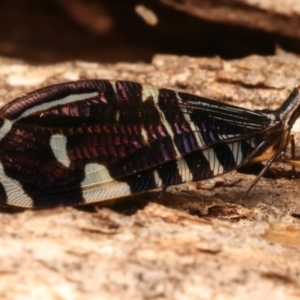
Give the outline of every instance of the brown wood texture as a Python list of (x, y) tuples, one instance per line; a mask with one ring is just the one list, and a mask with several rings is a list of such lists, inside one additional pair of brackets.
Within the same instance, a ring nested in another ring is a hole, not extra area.
[(299, 1), (295, 0), (278, 0), (274, 1), (270, 0), (262, 0), (258, 1), (252, 0), (233, 0), (235, 1), (219, 0), (214, 1), (206, 0), (160, 0), (161, 2), (179, 10), (184, 11), (200, 18), (216, 22), (221, 22), (256, 29), (264, 30), (269, 32), (278, 33), (290, 37), (300, 39), (300, 10)]
[[(213, 180), (170, 187), (162, 198), (158, 199), (159, 191), (147, 193), (84, 210), (73, 208), (37, 211), (10, 212), (3, 210), (0, 215), (0, 299), (213, 299), (300, 299), (300, 179), (290, 180), (284, 177), (275, 179), (262, 178), (245, 201), (240, 200), (255, 176), (233, 172)], [(217, 58), (197, 58), (160, 55), (155, 56), (151, 64), (132, 64), (126, 63), (102, 64), (77, 61), (41, 66), (30, 65), (20, 61), (0, 58), (0, 92), (1, 106), (21, 94), (43, 86), (65, 81), (89, 78), (99, 78), (133, 80), (162, 87), (173, 88), (253, 109), (278, 107), (296, 84), (300, 82), (300, 57), (279, 50), (276, 55), (267, 57), (250, 56), (243, 59), (227, 61)], [(293, 129), (298, 146), (300, 134), (299, 122)]]

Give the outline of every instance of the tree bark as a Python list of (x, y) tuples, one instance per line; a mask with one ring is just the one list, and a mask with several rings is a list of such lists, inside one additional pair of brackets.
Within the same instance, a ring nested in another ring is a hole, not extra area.
[(239, 26), (255, 29), (265, 30), (265, 31), (284, 35), (285, 36), (300, 39), (300, 8), (298, 0), (276, 0), (278, 1), (262, 0), (258, 1), (252, 0), (236, 0), (232, 1), (222, 0), (213, 1), (207, 0), (160, 0), (161, 2), (170, 6), (178, 10), (183, 11), (200, 18), (216, 22), (226, 23)]
[[(69, 208), (13, 213), (2, 211), (0, 219), (0, 252), (1, 266), (0, 299), (147, 299), (151, 298), (160, 299), (294, 299), (300, 298), (300, 221), (299, 180), (290, 180), (286, 178), (268, 179), (262, 178), (244, 202), (240, 200), (255, 176), (232, 172), (224, 176), (197, 183), (189, 183), (169, 188), (162, 198), (158, 200), (159, 190), (84, 209)], [(219, 58), (197, 58), (162, 55), (156, 55), (151, 64), (103, 64), (83, 62), (72, 62), (43, 66), (35, 66), (19, 61), (0, 58), (0, 92), (3, 105), (21, 94), (46, 85), (85, 78), (101, 78), (131, 80), (152, 85), (177, 89), (252, 109), (275, 108), (281, 104), (295, 85), (300, 82), (300, 57), (279, 50), (276, 55), (268, 57), (252, 56), (241, 59), (226, 61)], [(293, 129), (297, 141), (299, 141), (299, 123)]]

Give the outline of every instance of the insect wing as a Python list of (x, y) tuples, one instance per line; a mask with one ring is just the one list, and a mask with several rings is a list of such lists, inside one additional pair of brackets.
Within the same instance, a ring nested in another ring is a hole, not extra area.
[(265, 138), (273, 135), (277, 126), (270, 126), (270, 121), (265, 115), (199, 97), (164, 89), (159, 89), (125, 81), (86, 80), (56, 85), (41, 89), (21, 97), (1, 109), (0, 151), (1, 201), (8, 204), (29, 207), (51, 207), (59, 205), (76, 205), (124, 196), (158, 187), (189, 181), (210, 178), (234, 169), (248, 160)]

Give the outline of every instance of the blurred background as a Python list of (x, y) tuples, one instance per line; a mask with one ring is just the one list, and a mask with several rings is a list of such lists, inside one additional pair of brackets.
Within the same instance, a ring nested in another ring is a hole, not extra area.
[(163, 53), (196, 56), (219, 56), (223, 58), (240, 58), (251, 54), (270, 55), (274, 53), (277, 47), (296, 53), (300, 53), (300, 10), (297, 0), (258, 1), (242, 0), (229, 1), (223, 0), (154, 0), (148, 1), (120, 0), (0, 0), (0, 56), (22, 59), (32, 63), (50, 63), (76, 59), (81, 60), (102, 62), (133, 61), (142, 61), (149, 62), (154, 54)]

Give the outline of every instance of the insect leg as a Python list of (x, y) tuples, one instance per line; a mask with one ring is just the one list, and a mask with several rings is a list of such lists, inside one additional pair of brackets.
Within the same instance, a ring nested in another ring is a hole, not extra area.
[[(289, 140), (290, 138), (291, 152), (291, 160), (295, 160), (296, 159), (295, 150), (295, 142), (294, 135), (290, 135)], [(292, 173), (293, 178), (296, 178), (297, 177), (296, 173), (296, 169), (295, 164), (292, 164)]]
[(158, 199), (161, 199), (165, 193), (167, 189), (167, 185), (163, 185), (162, 188), (162, 189), (158, 197)]
[(247, 190), (245, 194), (242, 199), (242, 201), (244, 201), (248, 195), (249, 193), (258, 181), (265, 173), (267, 171), (278, 156), (280, 153), (280, 151), (276, 151), (271, 157), (268, 161), (264, 167), (259, 173), (255, 179), (251, 184)]

